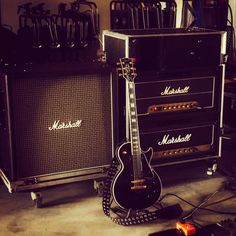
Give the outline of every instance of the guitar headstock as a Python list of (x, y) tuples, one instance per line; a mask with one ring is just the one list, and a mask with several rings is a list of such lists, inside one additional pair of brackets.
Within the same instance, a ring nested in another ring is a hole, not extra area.
[(119, 76), (123, 76), (122, 77), (130, 82), (133, 82), (136, 76), (137, 76), (136, 71), (136, 69), (134, 65), (135, 63), (135, 59), (133, 58), (120, 58), (118, 63), (116, 64), (120, 67), (118, 67), (118, 71), (122, 73), (119, 73)]

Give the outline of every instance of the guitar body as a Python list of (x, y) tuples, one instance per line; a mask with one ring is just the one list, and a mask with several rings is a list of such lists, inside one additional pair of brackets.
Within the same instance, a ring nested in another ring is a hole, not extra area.
[(155, 171), (150, 167), (150, 162), (153, 152), (152, 148), (149, 148), (146, 152), (142, 152), (141, 154), (142, 174), (142, 178), (136, 182), (134, 181), (132, 159), (131, 146), (131, 142), (126, 142), (119, 147), (117, 151), (117, 157), (120, 164), (120, 168), (113, 180), (112, 187), (112, 191), (115, 202), (122, 208), (129, 209), (139, 210), (147, 208), (151, 206), (159, 199), (161, 192), (161, 182), (159, 177)]

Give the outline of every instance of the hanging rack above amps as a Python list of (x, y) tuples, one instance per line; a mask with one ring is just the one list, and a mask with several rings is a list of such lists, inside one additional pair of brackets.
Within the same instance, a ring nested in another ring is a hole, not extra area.
[(160, 28), (165, 28), (163, 27), (171, 28), (176, 28), (176, 23), (177, 5), (175, 0), (166, 0), (168, 1), (160, 0), (150, 0), (146, 1), (136, 0), (114, 0), (110, 2), (110, 28), (114, 30), (115, 29), (137, 29)]

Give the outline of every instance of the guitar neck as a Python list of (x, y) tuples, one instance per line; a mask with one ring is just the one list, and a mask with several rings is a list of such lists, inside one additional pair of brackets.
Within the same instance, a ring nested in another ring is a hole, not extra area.
[(131, 145), (131, 149), (133, 160), (133, 165), (134, 175), (136, 179), (142, 178), (141, 154), (140, 140), (139, 135), (139, 131), (137, 113), (136, 101), (135, 88), (135, 83), (133, 82), (127, 82), (128, 84), (128, 91), (129, 111), (129, 117), (130, 135)]
[(141, 150), (139, 136), (139, 131), (137, 114), (136, 101), (135, 90), (135, 86), (134, 82), (128, 82), (128, 88), (129, 94), (128, 92), (129, 100), (129, 118), (130, 132), (132, 148), (132, 154), (136, 156), (137, 155), (141, 155)]

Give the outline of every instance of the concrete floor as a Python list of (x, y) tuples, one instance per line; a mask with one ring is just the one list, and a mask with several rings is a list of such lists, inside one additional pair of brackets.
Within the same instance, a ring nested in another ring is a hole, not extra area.
[[(4, 185), (0, 185), (0, 236), (50, 236), (120, 236), (124, 235), (129, 236), (147, 236), (151, 233), (172, 228), (175, 226), (176, 220), (158, 220), (152, 223), (135, 226), (121, 226), (114, 223), (103, 213), (102, 206), (102, 198), (97, 195), (93, 187), (93, 181), (86, 181), (84, 182), (74, 183), (66, 185), (53, 187), (42, 192), (43, 200), (43, 208), (35, 208), (34, 204), (29, 193), (18, 193), (10, 194)], [(198, 164), (197, 168), (192, 167), (187, 169), (193, 174), (189, 174), (185, 171), (180, 170), (179, 167), (173, 167), (177, 173), (167, 168), (163, 170), (162, 177), (164, 181), (162, 196), (166, 193), (173, 193), (190, 202), (197, 205), (208, 198), (208, 196), (216, 191), (220, 191), (211, 198), (207, 204), (215, 202), (233, 196), (230, 200), (210, 206), (213, 209), (223, 211), (232, 211), (236, 212), (236, 197), (235, 193), (224, 189), (225, 183), (229, 178), (217, 172), (211, 177), (207, 176), (204, 168)], [(220, 221), (227, 218), (233, 218), (229, 215), (224, 215), (202, 210), (197, 210), (194, 215), (194, 220), (200, 224), (204, 225)], [(163, 200), (164, 206), (179, 203), (184, 211), (183, 216), (193, 208), (176, 197), (170, 196)]]

